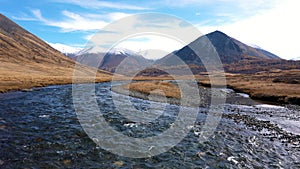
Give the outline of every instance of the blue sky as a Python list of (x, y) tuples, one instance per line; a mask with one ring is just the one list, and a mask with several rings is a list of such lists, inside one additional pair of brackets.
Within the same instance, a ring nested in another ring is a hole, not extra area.
[[(189, 0), (173, 1), (169, 0), (153, 1), (124, 0), (118, 1), (92, 0), (87, 1), (77, 0), (45, 0), (41, 1), (35, 0), (0, 0), (0, 12), (8, 17), (26, 29), (52, 45), (58, 48), (64, 47), (65, 50), (69, 50), (68, 46), (77, 48), (84, 47), (90, 37), (97, 32), (110, 23), (127, 16), (140, 13), (149, 12), (156, 12), (174, 15), (187, 21), (195, 26), (203, 33), (208, 33), (215, 30), (219, 30), (239, 40), (248, 44), (254, 44), (287, 59), (298, 57), (300, 56), (300, 48), (298, 47), (299, 33), (300, 28), (297, 22), (300, 13), (298, 9), (300, 3), (295, 0), (287, 0), (283, 1), (275, 0), (245, 0), (241, 1), (231, 0)], [(175, 44), (173, 48), (179, 48)], [(131, 50), (138, 50), (137, 48)]]

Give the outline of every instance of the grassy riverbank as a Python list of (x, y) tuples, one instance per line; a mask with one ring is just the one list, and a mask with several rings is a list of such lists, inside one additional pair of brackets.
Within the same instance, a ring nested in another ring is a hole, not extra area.
[[(5, 62), (0, 62), (0, 91), (1, 93), (10, 91), (15, 90), (28, 89), (34, 87), (41, 87), (43, 86), (54, 85), (71, 84), (73, 81), (73, 76), (74, 68), (71, 66), (62, 67), (64, 66), (46, 65), (29, 63), (17, 64)], [(94, 78), (96, 70), (82, 66), (80, 70), (76, 79), (76, 83), (99, 82), (111, 81), (111, 74), (104, 72), (98, 72), (96, 77)]]
[[(268, 72), (261, 72), (254, 74), (248, 75), (250, 74), (226, 74), (227, 87), (233, 89), (238, 92), (247, 93), (253, 99), (277, 103), (292, 104), (300, 104), (300, 70), (296, 69), (294, 70), (276, 70)], [(209, 80), (206, 76), (199, 79), (199, 84), (205, 86), (209, 86), (211, 85)]]
[[(226, 74), (226, 82), (227, 87), (232, 89), (238, 92), (249, 94), (252, 99), (276, 103), (289, 104), (300, 104), (300, 70), (297, 69), (293, 70), (276, 70), (268, 72), (261, 72), (254, 74)], [(136, 82), (121, 86), (125, 89), (132, 91), (138, 92), (149, 95), (153, 92), (159, 95), (164, 95), (171, 98), (180, 98), (181, 94), (179, 90), (176, 85), (166, 82), (158, 82), (158, 77), (152, 79), (152, 77), (139, 77), (134, 80), (147, 80), (147, 82)], [(196, 77), (200, 86), (210, 87), (211, 85), (208, 75), (201, 75)], [(180, 79), (188, 79), (191, 77), (186, 77), (177, 77)], [(213, 86), (219, 86), (217, 81)], [(170, 77), (164, 77), (165, 79), (170, 80)], [(162, 76), (160, 80), (164, 80)]]

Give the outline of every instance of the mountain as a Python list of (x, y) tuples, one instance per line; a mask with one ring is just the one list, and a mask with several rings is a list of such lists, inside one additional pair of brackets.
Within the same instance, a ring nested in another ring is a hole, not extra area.
[(59, 43), (53, 43), (47, 42), (50, 46), (59, 51), (65, 54), (66, 53), (70, 53), (75, 54), (79, 52), (79, 51), (83, 49), (81, 48), (77, 48), (63, 44)]
[[(60, 52), (53, 48), (48, 44), (15, 23), (0, 13), (0, 86), (0, 92), (10, 90), (30, 87), (35, 86), (41, 86), (49, 84), (58, 84), (71, 83), (74, 69), (75, 61), (67, 57)], [(81, 74), (86, 76), (95, 70), (79, 64)], [(108, 72), (101, 72), (105, 74)]]
[(230, 37), (222, 32), (216, 31), (203, 36), (198, 38), (187, 46), (183, 47), (183, 48), (168, 55), (156, 62), (162, 64), (171, 62), (168, 60), (173, 58), (173, 55), (177, 55), (181, 59), (187, 64), (192, 64), (201, 65), (202, 63), (198, 56), (194, 52), (189, 46), (195, 46), (195, 49), (197, 49), (197, 44), (203, 42), (207, 38), (215, 48), (219, 56), (222, 63), (225, 64), (235, 63), (244, 60), (270, 59), (280, 59), (279, 57), (273, 54), (262, 49), (254, 48), (243, 43), (235, 39)]
[(58, 51), (54, 49), (49, 45), (34, 35), (30, 33), (4, 16), (0, 14), (0, 40), (1, 46), (0, 51), (0, 58), (1, 62), (10, 62), (23, 64), (28, 62), (43, 63), (59, 65), (70, 66), (74, 64), (74, 61), (64, 56)]
[(82, 48), (78, 48), (74, 47), (59, 43), (53, 43), (47, 42), (50, 46), (59, 51), (65, 55), (69, 57), (74, 57), (78, 52), (82, 50)]
[[(152, 61), (145, 58), (143, 56), (136, 53), (127, 49), (113, 49), (107, 53), (104, 57), (102, 63), (101, 63), (99, 68), (105, 70), (112, 72), (115, 72), (117, 68), (118, 73), (126, 73), (124, 72), (131, 73), (135, 73), (139, 70), (143, 68), (151, 65)], [(127, 71), (130, 70), (130, 72)]]
[(204, 36), (199, 37), (188, 45), (179, 50), (175, 51), (160, 59), (156, 61), (156, 65), (169, 69), (171, 66), (174, 70), (174, 66), (179, 66), (184, 63), (176, 61), (175, 56), (179, 57), (185, 64), (189, 65), (193, 72), (196, 73), (206, 71), (205, 67), (200, 59), (190, 47), (191, 45), (195, 49), (197, 53), (205, 53), (206, 49), (199, 47), (207, 44), (208, 40), (215, 49), (218, 54), (221, 61), (226, 72), (239, 73), (254, 73), (258, 71), (263, 71), (274, 68), (287, 69), (292, 68), (296, 68), (300, 67), (299, 63), (290, 62), (282, 59), (274, 54), (260, 48), (255, 48), (247, 45), (219, 31), (215, 31)]
[(86, 65), (99, 68), (110, 72), (115, 73), (126, 75), (131, 75), (136, 73), (140, 70), (145, 68), (151, 65), (154, 62), (151, 60), (149, 60), (138, 54), (130, 50), (121, 48), (114, 48), (109, 51), (110, 52), (104, 53), (96, 53), (93, 48), (88, 48), (90, 49), (85, 49), (84, 51), (78, 52), (80, 53), (76, 58), (76, 60), (80, 61), (80, 63), (84, 63)]
[[(242, 60), (253, 59), (279, 59), (281, 58), (271, 53), (260, 48), (254, 48), (243, 43), (219, 31), (215, 31), (206, 35), (206, 36), (210, 41), (212, 44), (216, 49), (222, 62), (225, 63), (229, 63), (238, 61)], [(201, 39), (201, 37), (196, 40), (196, 41)]]

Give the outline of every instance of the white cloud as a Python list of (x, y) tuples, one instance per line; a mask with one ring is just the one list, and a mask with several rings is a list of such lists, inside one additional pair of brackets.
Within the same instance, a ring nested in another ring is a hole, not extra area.
[(129, 49), (138, 53), (149, 59), (157, 59), (161, 58), (175, 50), (182, 48), (182, 47), (187, 44), (182, 44), (182, 43), (174, 39), (163, 36), (153, 35), (141, 35), (143, 36), (138, 36), (133, 38), (127, 39), (123, 41), (116, 45), (116, 48), (124, 48)]
[(148, 10), (149, 8), (134, 5), (130, 5), (116, 2), (112, 2), (100, 0), (91, 0), (87, 1), (79, 0), (66, 0), (62, 1), (56, 0), (55, 2), (65, 3), (74, 4), (80, 6), (84, 8), (94, 9), (107, 8), (117, 9), (132, 10)]
[(200, 36), (200, 32), (196, 28), (180, 19), (172, 16), (156, 13), (146, 13), (139, 15), (134, 15), (128, 18), (117, 21), (119, 22), (114, 22), (107, 27), (103, 28), (99, 33), (92, 37), (89, 41), (89, 46), (94, 48), (93, 52), (105, 52), (111, 48), (116, 47), (127, 48), (131, 50), (141, 52), (145, 57), (154, 59), (159, 58), (190, 43), (191, 41)]
[(251, 17), (245, 18), (232, 23), (228, 23), (221, 25), (210, 25), (200, 24), (199, 29), (204, 33), (208, 33), (215, 30), (220, 30), (232, 37), (249, 44), (255, 44), (283, 58), (288, 59), (293, 58), (300, 55), (300, 49), (298, 43), (300, 36), (299, 29), (300, 31), (300, 25), (297, 24), (298, 20), (298, 16), (300, 16), (300, 12), (298, 8), (300, 4), (300, 2), (291, 0), (287, 0), (280, 2), (273, 8), (257, 14)]
[(68, 11), (62, 11), (62, 13), (66, 18), (66, 19), (59, 21), (50, 20), (43, 17), (41, 11), (38, 9), (34, 9), (36, 10), (32, 10), (32, 12), (35, 18), (40, 21), (44, 23), (45, 25), (52, 26), (60, 28), (63, 32), (82, 31), (94, 31), (99, 30), (113, 21), (124, 17), (129, 15), (129, 14), (117, 12), (118, 13), (110, 13), (99, 15), (101, 14), (79, 14)]
[(87, 40), (87, 41), (91, 39), (94, 35), (95, 34), (89, 34), (91, 35), (87, 35), (82, 38), (86, 40)]
[(188, 5), (201, 5), (211, 2), (208, 0), (183, 0), (176, 2), (173, 1), (175, 0), (164, 0), (160, 2), (162, 4), (166, 6), (173, 6), (180, 7), (184, 7)]
[(29, 21), (35, 21), (38, 20), (34, 17), (30, 16), (29, 15), (25, 13), (21, 13), (20, 16), (12, 16), (12, 18), (16, 20)]
[(239, 0), (241, 1), (233, 0), (186, 0), (182, 0), (175, 4), (173, 0), (164, 0), (159, 2), (161, 5), (168, 6), (182, 7), (191, 6), (204, 7), (202, 6), (208, 7), (211, 9), (215, 8), (218, 9), (227, 9), (225, 8), (232, 9), (236, 7), (241, 8), (241, 12), (251, 10), (255, 10), (268, 8), (273, 7), (273, 5), (280, 1), (281, 0)]
[(115, 12), (107, 14), (107, 17), (111, 20), (116, 20), (126, 17), (131, 15), (129, 14), (119, 12)]
[(46, 22), (46, 21), (42, 16), (41, 11), (39, 9), (35, 9), (31, 11), (35, 17), (37, 19), (41, 21)]
[(97, 20), (103, 20), (108, 22), (117, 20), (131, 15), (131, 14), (124, 13), (120, 12), (110, 12), (112, 13), (98, 14), (89, 13), (85, 14), (80, 14), (83, 16), (90, 19)]

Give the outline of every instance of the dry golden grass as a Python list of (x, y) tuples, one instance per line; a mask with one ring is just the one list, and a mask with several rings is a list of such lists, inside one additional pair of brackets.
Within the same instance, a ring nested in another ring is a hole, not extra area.
[(124, 85), (122, 87), (128, 90), (132, 90), (147, 94), (151, 94), (164, 96), (172, 98), (181, 98), (181, 93), (179, 88), (175, 85), (169, 82), (151, 81), (147, 82), (136, 82)]
[[(73, 82), (73, 76), (74, 68), (43, 64), (34, 64), (32, 63), (20, 64), (5, 62), (0, 62), (0, 92), (5, 92), (9, 91), (14, 90), (26, 89), (34, 87), (40, 87), (50, 85), (54, 85), (69, 84)], [(97, 71), (93, 69), (82, 66), (79, 72), (75, 82), (77, 83), (98, 82), (111, 81), (111, 74), (102, 73), (97, 73), (96, 77), (94, 76)]]
[[(268, 72), (261, 72), (254, 74), (232, 74), (226, 73), (226, 83), (227, 87), (231, 88), (237, 91), (249, 94), (252, 98), (265, 101), (269, 101), (274, 102), (300, 104), (300, 85), (297, 79), (300, 79), (300, 72), (299, 68), (294, 70), (276, 70)], [(146, 82), (139, 82), (133, 83), (125, 86), (127, 89), (149, 94), (152, 90), (159, 89), (165, 93), (168, 97), (180, 98), (181, 93), (177, 86), (173, 84), (167, 82), (163, 82), (151, 81), (152, 80), (169, 80), (173, 78), (169, 77), (165, 77), (161, 79), (157, 77), (139, 77), (135, 80), (151, 80)], [(209, 77), (205, 74), (195, 76), (201, 85), (208, 86), (212, 86)], [(223, 82), (221, 79), (219, 83), (217, 79), (213, 85), (216, 86), (223, 86)], [(187, 79), (192, 77), (176, 77), (176, 79)], [(291, 84), (290, 82), (294, 83), (296, 84)]]
[(275, 101), (288, 103), (290, 102), (294, 103), (299, 104), (300, 98), (300, 84), (291, 84), (286, 81), (282, 81), (282, 83), (273, 82), (275, 78), (283, 78), (287, 77), (294, 78), (300, 78), (300, 70), (283, 70), (285, 71), (269, 72), (264, 72), (258, 73), (254, 75), (231, 75), (227, 77), (228, 86), (234, 89), (242, 92), (247, 93), (253, 98), (271, 101)]
[[(297, 82), (297, 79), (300, 79), (300, 69), (295, 69), (293, 70), (275, 70), (267, 72), (259, 72), (255, 74), (231, 74), (227, 73), (226, 78), (227, 86), (237, 91), (249, 94), (252, 98), (262, 100), (285, 103), (290, 103), (299, 104), (300, 98), (300, 84), (295, 82)], [(200, 77), (200, 84), (206, 86), (210, 86), (210, 82), (208, 76)], [(289, 83), (294, 82), (294, 84)]]

